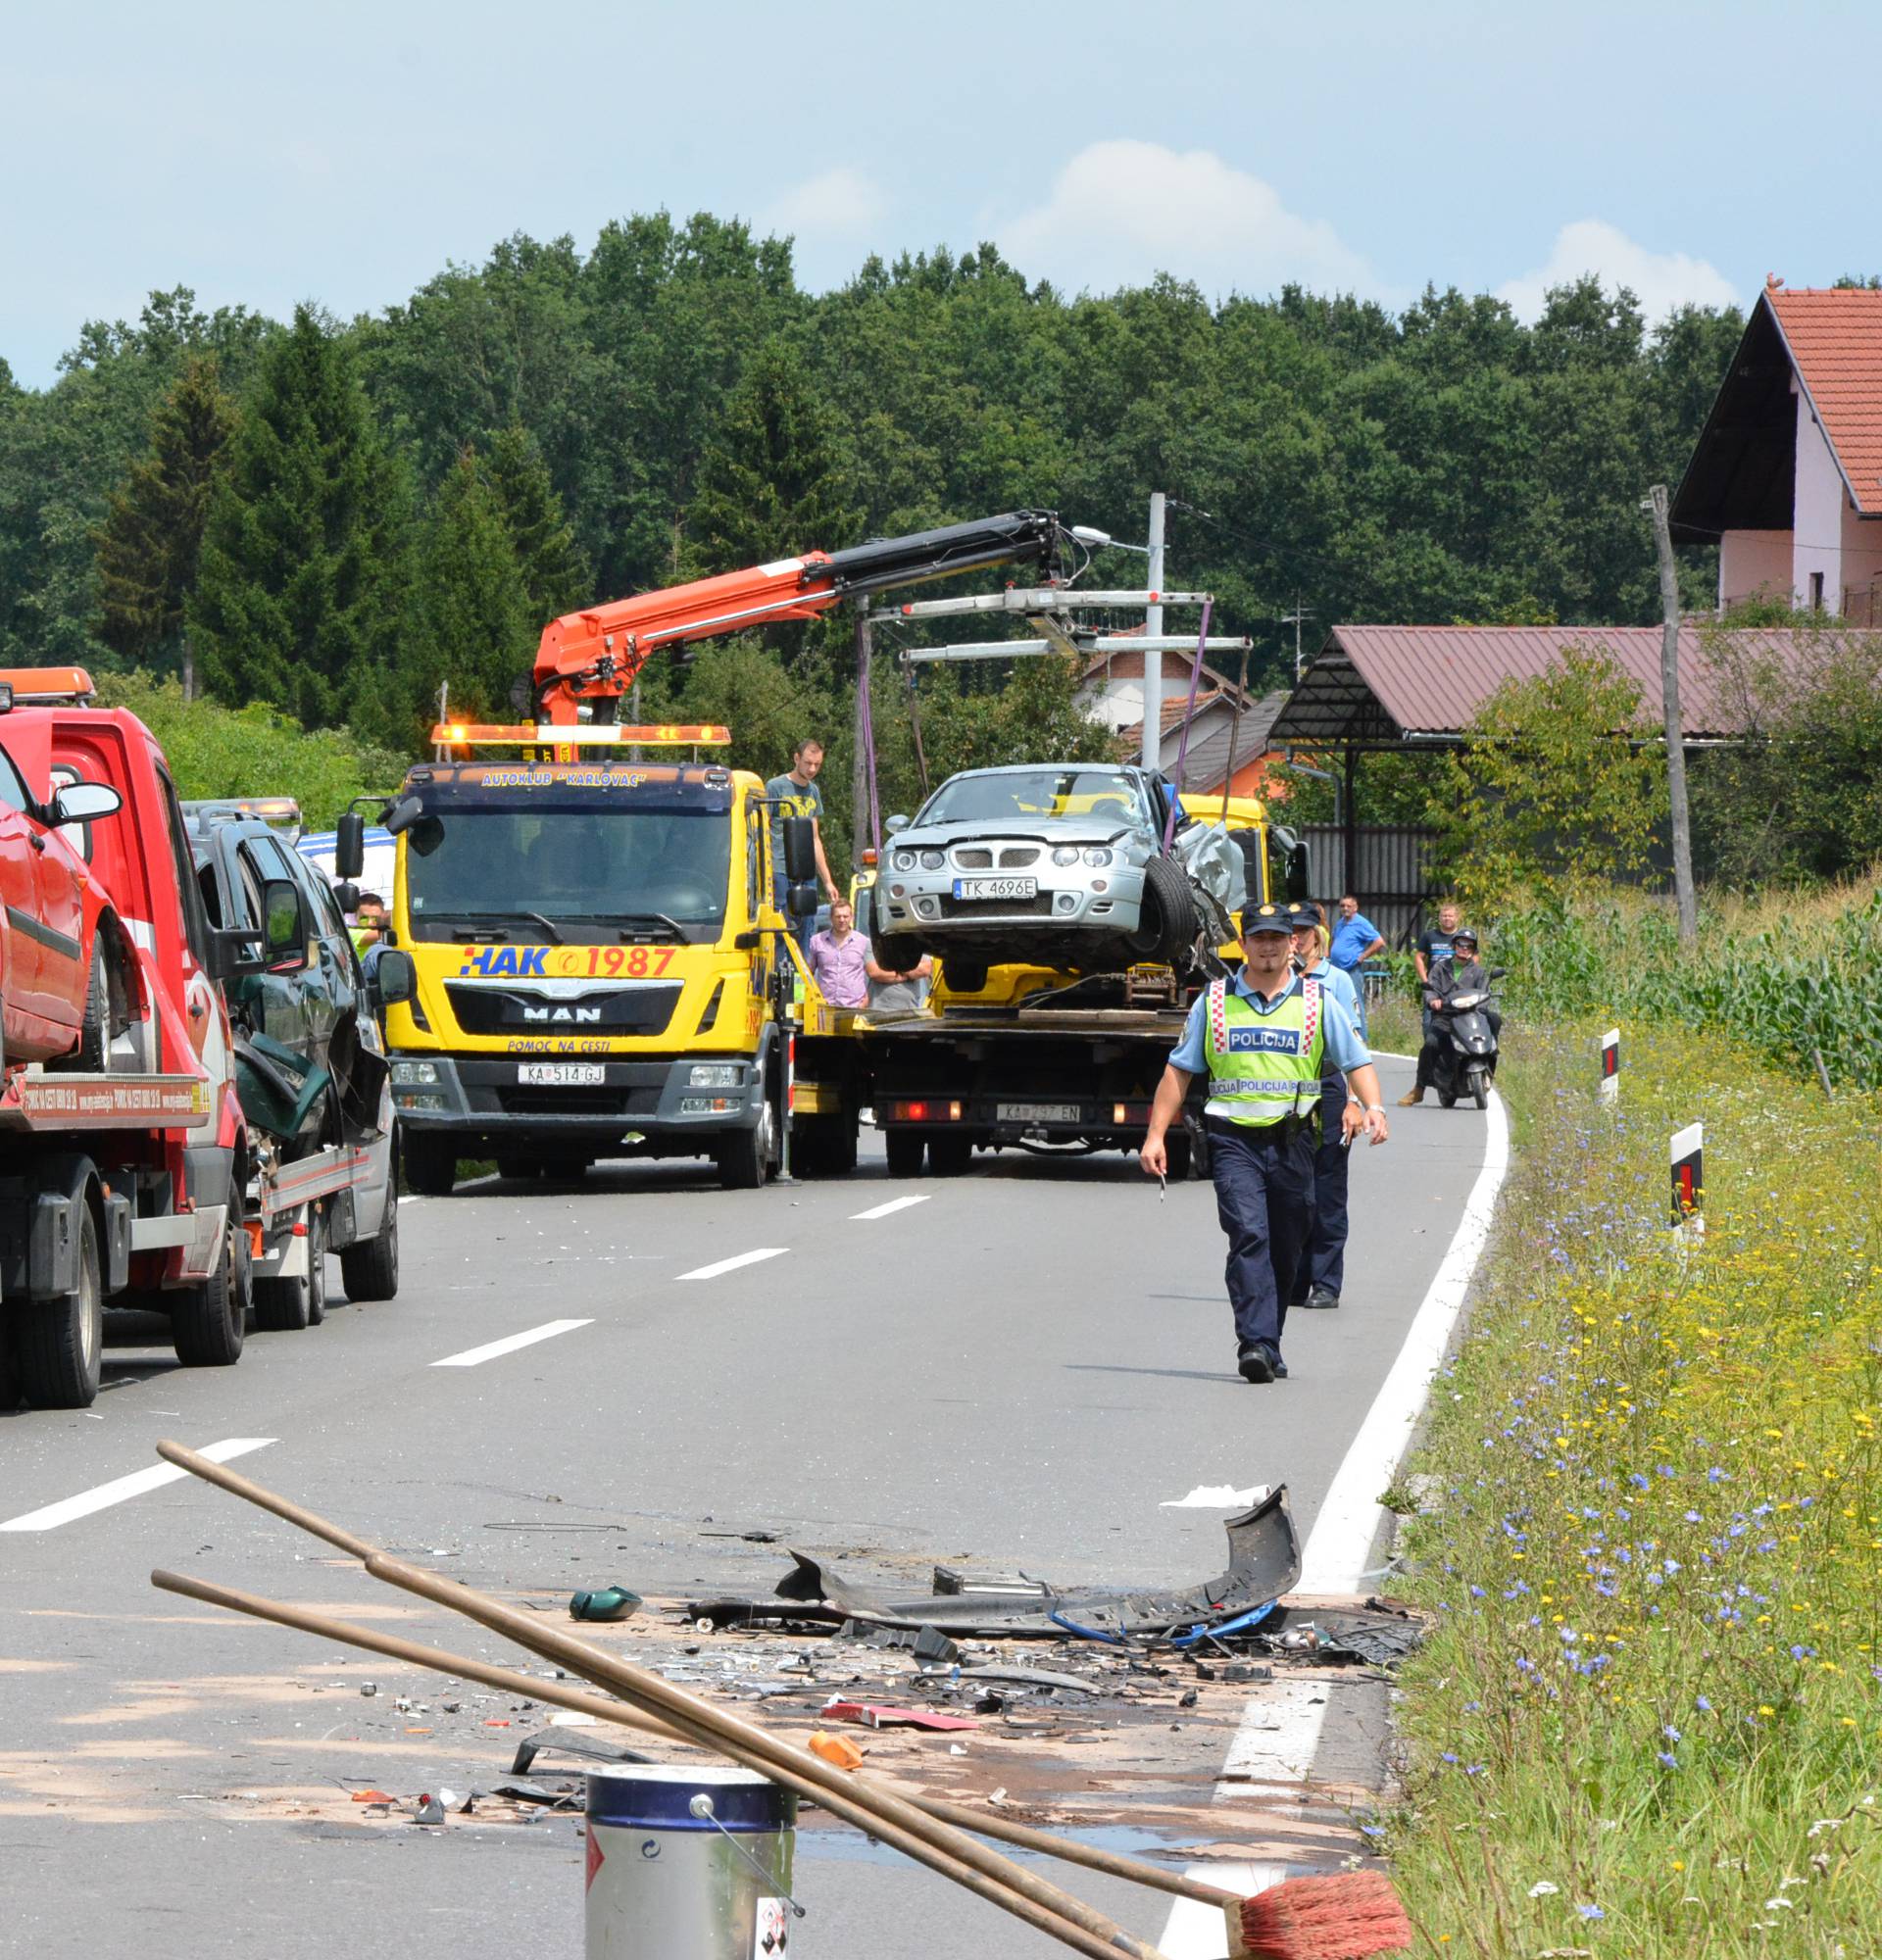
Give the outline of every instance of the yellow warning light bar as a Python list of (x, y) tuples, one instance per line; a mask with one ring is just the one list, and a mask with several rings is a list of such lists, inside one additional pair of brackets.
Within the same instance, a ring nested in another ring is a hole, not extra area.
[(509, 724), (438, 723), (430, 731), (433, 745), (454, 747), (474, 746), (727, 746), (731, 740), (730, 728), (717, 724), (670, 724), (649, 725), (608, 724)]

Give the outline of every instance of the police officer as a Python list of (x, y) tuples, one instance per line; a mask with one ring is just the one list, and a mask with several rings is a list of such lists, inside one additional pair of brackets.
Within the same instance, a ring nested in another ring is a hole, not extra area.
[[(1289, 1305), (1333, 1309), (1340, 1303), (1349, 1222), (1349, 1175), (1352, 1156), (1343, 1132), (1342, 1109), (1354, 1098), (1330, 1054), (1323, 1055), (1320, 1082), (1320, 1132), (1314, 1148), (1314, 1216), (1297, 1268)], [(1329, 934), (1318, 906), (1297, 904), (1290, 908), (1294, 964), (1299, 972), (1321, 983), (1330, 1002), (1336, 1001), (1358, 1029), (1361, 1016), (1353, 977), (1331, 963), (1328, 954)]]
[(1324, 1056), (1342, 1071), (1356, 1099), (1341, 1105), (1343, 1135), (1366, 1134), (1374, 1145), (1386, 1141), (1387, 1125), (1371, 1058), (1344, 1011), (1333, 1011), (1318, 983), (1292, 972), (1289, 908), (1269, 903), (1244, 909), (1243, 965), (1232, 984), (1214, 981), (1195, 1004), (1156, 1093), (1140, 1161), (1147, 1175), (1166, 1175), (1166, 1131), (1180, 1116), (1193, 1076), (1210, 1076), (1205, 1117), (1220, 1222), (1230, 1242), (1225, 1275), (1238, 1338), (1238, 1371), (1248, 1383), (1267, 1383), (1287, 1373), (1279, 1348), (1288, 1297), (1313, 1213), (1313, 1149)]

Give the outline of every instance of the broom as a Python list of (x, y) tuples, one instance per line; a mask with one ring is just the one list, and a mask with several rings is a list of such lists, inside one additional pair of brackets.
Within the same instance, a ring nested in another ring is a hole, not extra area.
[(165, 1459), (256, 1504), (359, 1558), (375, 1577), (453, 1609), (602, 1686), (684, 1737), (821, 1803), (838, 1815), (1097, 1960), (1113, 1960), (1119, 1952), (1139, 1960), (1159, 1960), (1156, 1951), (1076, 1898), (931, 1817), (891, 1789), (834, 1769), (808, 1751), (781, 1740), (653, 1675), (551, 1628), (539, 1626), (469, 1588), (454, 1586), (380, 1553), (372, 1545), (247, 1478), (172, 1442), (157, 1445)]
[(1293, 1879), (1223, 1907), (1229, 1942), (1229, 1960), (1365, 1960), (1369, 1956), (1399, 1951), (1411, 1944), (1413, 1931), (1390, 1881), (1382, 1872), (1362, 1872)]

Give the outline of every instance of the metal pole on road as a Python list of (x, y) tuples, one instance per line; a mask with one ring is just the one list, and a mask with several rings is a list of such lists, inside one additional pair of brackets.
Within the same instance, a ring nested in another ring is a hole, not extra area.
[[(1162, 650), (1152, 648), (1143, 655), (1143, 712), (1141, 757), (1144, 767), (1155, 770), (1161, 764)], [(1165, 494), (1160, 491), (1151, 494), (1149, 514), (1147, 590), (1161, 596), (1164, 586)], [(1163, 632), (1163, 607), (1159, 600), (1147, 606), (1145, 635), (1147, 641), (1159, 638)]]

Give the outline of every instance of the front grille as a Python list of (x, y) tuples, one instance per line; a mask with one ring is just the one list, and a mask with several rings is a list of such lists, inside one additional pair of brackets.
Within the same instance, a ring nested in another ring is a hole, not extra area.
[(666, 1031), (680, 997), (680, 984), (597, 990), (566, 999), (554, 999), (525, 988), (516, 990), (446, 984), (446, 992), (459, 1027), (467, 1034), (577, 1033), (596, 1035), (653, 1035)]
[(1039, 859), (1041, 853), (1038, 847), (1024, 846), (1002, 848), (999, 858), (1000, 868), (1004, 870), (1020, 869), (1030, 866)]
[(954, 861), (960, 869), (991, 869), (993, 861), (991, 850), (983, 847), (963, 847), (954, 852)]
[(1046, 916), (1053, 910), (1053, 895), (1047, 891), (1030, 899), (961, 900), (942, 894), (939, 901), (943, 917)]
[(626, 1117), (653, 1112), (658, 1103), (658, 1093), (606, 1087), (550, 1087), (530, 1085), (497, 1089), (496, 1100), (500, 1110), (509, 1115)]

